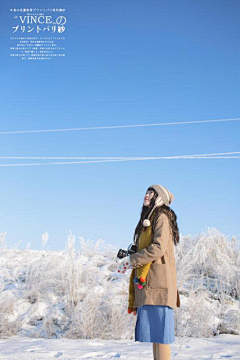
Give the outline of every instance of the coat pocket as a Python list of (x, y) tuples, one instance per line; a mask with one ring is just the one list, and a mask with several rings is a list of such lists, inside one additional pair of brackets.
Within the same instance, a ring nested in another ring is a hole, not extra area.
[(149, 270), (147, 277), (147, 280), (146, 289), (167, 289), (168, 287), (168, 275), (167, 264), (153, 263), (152, 263)]

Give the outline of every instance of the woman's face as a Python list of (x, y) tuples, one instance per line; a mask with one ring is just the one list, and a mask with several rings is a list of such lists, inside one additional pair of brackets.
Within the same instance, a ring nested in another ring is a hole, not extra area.
[(147, 191), (144, 198), (144, 204), (145, 206), (149, 206), (152, 198), (154, 197), (154, 191), (152, 190), (147, 190)]

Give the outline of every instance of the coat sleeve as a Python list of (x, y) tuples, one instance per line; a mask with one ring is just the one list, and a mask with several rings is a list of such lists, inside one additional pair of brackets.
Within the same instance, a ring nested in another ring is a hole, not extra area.
[(130, 264), (133, 268), (142, 266), (147, 264), (163, 256), (167, 248), (168, 243), (170, 236), (169, 220), (166, 214), (162, 213), (158, 218), (154, 230), (152, 244), (145, 248), (140, 251), (130, 255)]

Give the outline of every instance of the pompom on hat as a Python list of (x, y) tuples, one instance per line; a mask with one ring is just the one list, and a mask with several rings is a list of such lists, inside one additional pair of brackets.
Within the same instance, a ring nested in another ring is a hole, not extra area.
[(143, 226), (146, 227), (151, 225), (151, 223), (149, 219), (152, 213), (155, 209), (157, 207), (162, 205), (163, 204), (169, 206), (175, 198), (173, 194), (165, 187), (161, 185), (152, 185), (148, 187), (148, 189), (152, 188), (156, 191), (157, 195), (154, 205), (151, 211), (143, 222)]

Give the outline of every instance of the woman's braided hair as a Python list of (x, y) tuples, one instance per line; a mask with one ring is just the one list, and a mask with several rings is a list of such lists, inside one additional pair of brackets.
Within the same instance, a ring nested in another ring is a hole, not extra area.
[(154, 188), (153, 191), (154, 191), (154, 195), (152, 199), (151, 198), (150, 206), (146, 206), (144, 205), (143, 204), (141, 212), (140, 219), (135, 229), (133, 239), (134, 244), (136, 244), (137, 240), (138, 236), (139, 237), (142, 230), (142, 228), (144, 232), (145, 228), (143, 226), (143, 222), (147, 217), (151, 211), (154, 205), (156, 199), (158, 195)]
[[(173, 235), (173, 241), (176, 246), (179, 242), (179, 230), (177, 222), (177, 216), (175, 212), (168, 206), (166, 204), (162, 204), (162, 205), (155, 208), (154, 210), (154, 214), (152, 224), (151, 223), (152, 230), (154, 230), (157, 220), (159, 217), (161, 213), (167, 214)], [(147, 218), (148, 215), (152, 209), (154, 205), (157, 194), (154, 189), (155, 194), (153, 198), (151, 200), (150, 207), (145, 206), (143, 205), (142, 207), (141, 216), (139, 221), (135, 229), (133, 238), (134, 242), (135, 245), (137, 241), (138, 236), (139, 237), (142, 230), (142, 228), (144, 232), (145, 228), (143, 229), (143, 222), (145, 218)]]

